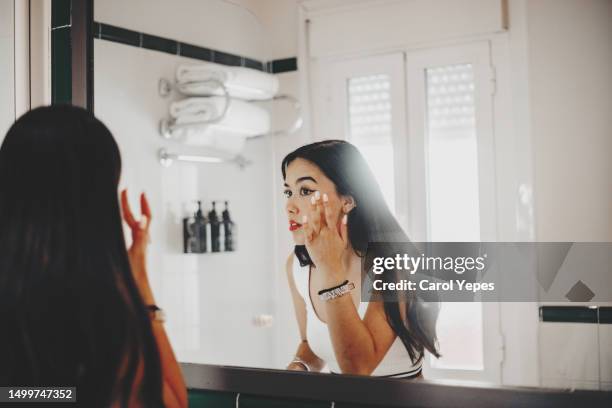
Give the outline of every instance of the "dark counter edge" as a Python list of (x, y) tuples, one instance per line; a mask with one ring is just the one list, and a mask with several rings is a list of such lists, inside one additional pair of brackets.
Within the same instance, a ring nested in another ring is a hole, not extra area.
[(424, 381), (412, 381), (354, 376), (296, 372), (279, 370), (183, 363), (181, 365), (188, 388), (195, 389), (246, 394), (282, 398), (290, 398), (378, 405), (388, 407), (460, 407), (469, 406), (477, 408), (494, 406), (498, 408), (507, 407), (574, 407), (578, 404), (590, 407), (612, 407), (612, 392), (596, 391), (586, 391), (517, 387), (507, 387), (451, 385)]

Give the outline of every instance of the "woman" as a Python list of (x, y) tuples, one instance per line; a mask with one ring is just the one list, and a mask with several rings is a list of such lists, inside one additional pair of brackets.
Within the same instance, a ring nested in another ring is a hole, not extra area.
[[(386, 205), (382, 193), (364, 159), (354, 146), (344, 141), (330, 140), (315, 143), (298, 148), (283, 159), (282, 170), (287, 200), (286, 209), (296, 249), (287, 260), (287, 274), (302, 341), (288, 369), (320, 371), (327, 363), (331, 372), (404, 378), (420, 378), (424, 349), (439, 357), (436, 346), (435, 327), (437, 304), (424, 302), (414, 297), (396, 301), (360, 303), (362, 263), (369, 242), (408, 242), (408, 239)], [(388, 254), (394, 251), (390, 244), (381, 251)]]
[(118, 146), (107, 128), (86, 110), (70, 106), (52, 106), (32, 110), (17, 120), (8, 132), (0, 149), (0, 320), (3, 324), (0, 339), (0, 383), (4, 386), (76, 386), (78, 405), (86, 407), (187, 407), (187, 398), (185, 384), (159, 316), (147, 277), (145, 258), (151, 214), (145, 195), (141, 195), (141, 218), (136, 220), (129, 208), (126, 191), (122, 193), (123, 215), (132, 232), (132, 246), (126, 251), (117, 191), (121, 167)]

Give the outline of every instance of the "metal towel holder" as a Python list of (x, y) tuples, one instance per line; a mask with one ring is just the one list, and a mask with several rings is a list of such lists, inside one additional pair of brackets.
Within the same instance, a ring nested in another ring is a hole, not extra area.
[[(203, 163), (236, 163), (242, 170), (253, 162), (240, 155), (228, 159), (214, 156), (205, 156), (174, 153), (163, 148), (158, 151), (158, 157), (161, 164), (166, 167), (170, 166), (174, 161), (196, 162)], [(289, 128), (284, 130), (277, 130), (262, 134), (251, 136), (246, 139), (249, 140), (269, 136), (274, 136), (289, 135), (299, 130), (303, 126), (302, 110), (300, 102), (294, 97), (290, 95), (283, 94), (278, 95), (266, 100), (250, 100), (251, 103), (280, 101), (288, 101), (292, 104), (297, 113), (297, 118)], [(205, 121), (200, 122), (196, 125), (212, 125), (221, 121), (226, 115), (231, 103), (232, 99), (227, 88), (223, 82), (213, 78), (200, 82), (208, 82), (221, 88), (225, 100), (225, 104), (220, 114), (216, 117)], [(193, 126), (195, 124), (177, 124), (175, 120), (165, 118), (161, 120), (159, 126), (159, 131), (162, 137), (167, 140), (177, 140), (173, 132), (182, 128)], [(160, 96), (167, 97), (175, 87), (169, 80), (163, 78), (159, 80), (158, 89)]]

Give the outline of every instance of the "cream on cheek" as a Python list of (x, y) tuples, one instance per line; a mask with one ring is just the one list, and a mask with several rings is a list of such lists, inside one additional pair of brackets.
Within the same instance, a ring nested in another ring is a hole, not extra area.
[(337, 196), (333, 195), (332, 196), (328, 195), (328, 207), (330, 210), (332, 215), (332, 219), (334, 220), (336, 225), (340, 225), (342, 215), (343, 215), (341, 210), (342, 208), (342, 204), (340, 200)]

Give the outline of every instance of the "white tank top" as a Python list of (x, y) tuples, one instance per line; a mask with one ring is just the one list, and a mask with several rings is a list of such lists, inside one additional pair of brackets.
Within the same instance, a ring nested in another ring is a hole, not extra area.
[[(310, 298), (309, 283), (310, 273), (309, 266), (301, 267), (297, 258), (294, 256), (292, 269), (295, 283), (298, 291), (306, 304), (307, 318), (307, 337), (308, 343), (313, 352), (327, 363), (328, 369), (333, 373), (341, 373), (336, 359), (327, 324), (321, 321), (316, 314)], [(382, 360), (372, 374), (372, 376), (380, 376), (397, 378), (408, 377), (418, 374), (422, 367), (422, 362), (413, 364), (400, 338), (397, 336), (392, 345)], [(363, 319), (369, 303), (367, 302), (360, 302), (358, 309), (359, 316)]]

